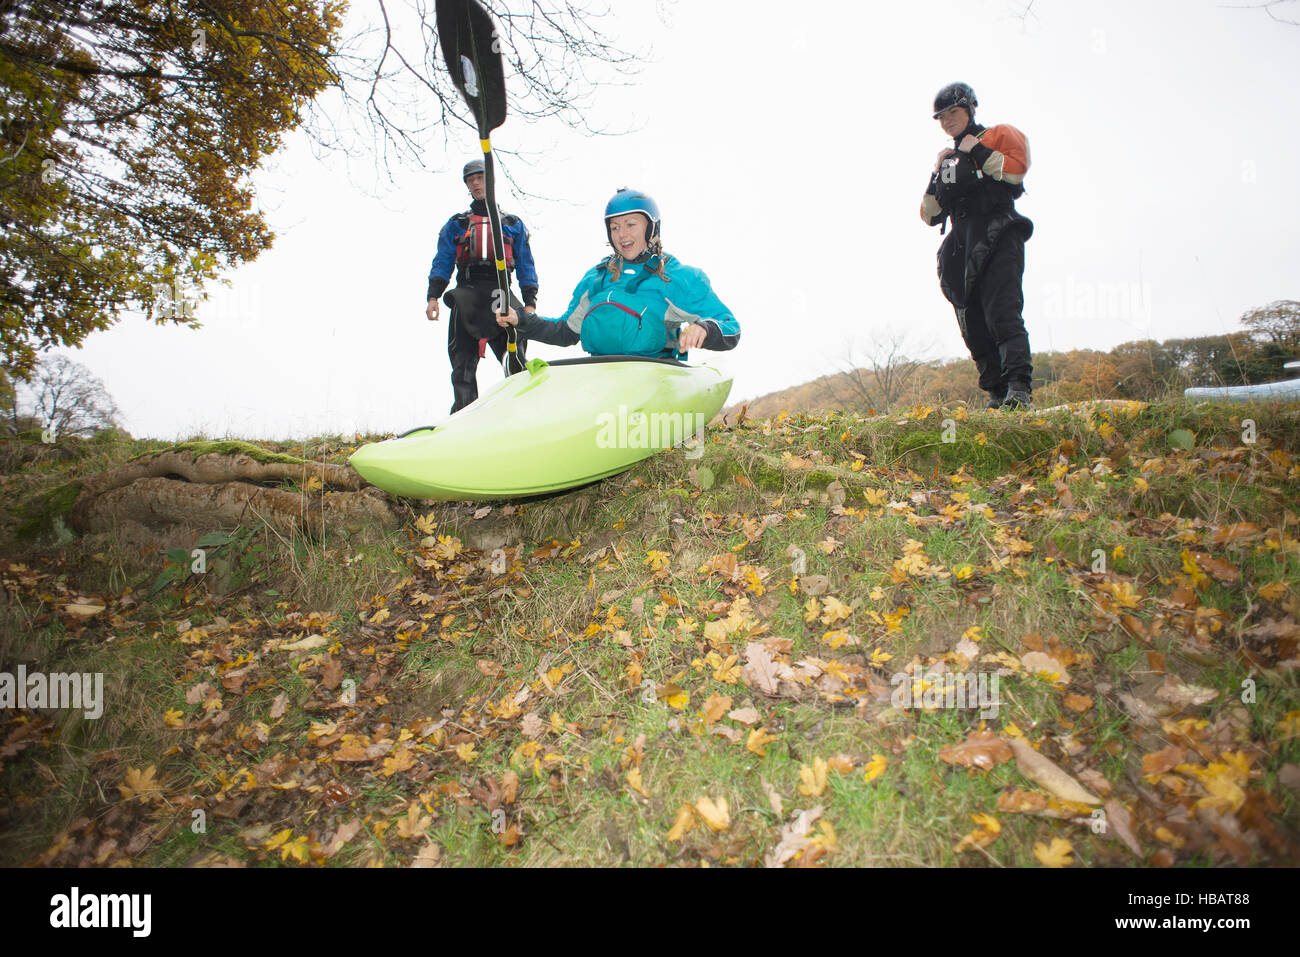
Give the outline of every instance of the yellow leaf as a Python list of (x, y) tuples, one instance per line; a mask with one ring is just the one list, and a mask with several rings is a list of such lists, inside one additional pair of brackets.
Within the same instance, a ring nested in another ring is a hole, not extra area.
[(679, 810), (672, 826), (667, 836), (669, 841), (680, 841), (694, 826), (696, 818), (695, 812), (691, 805), (685, 803)]
[(142, 800), (152, 800), (160, 796), (161, 787), (156, 778), (156, 768), (153, 764), (143, 771), (128, 767), (123, 784), (117, 786), (123, 798), (127, 800), (138, 798)]
[(635, 766), (628, 771), (625, 779), (629, 787), (646, 797), (650, 797), (650, 794), (644, 789), (642, 775), (639, 767)]
[(823, 600), (821, 620), (822, 624), (832, 626), (836, 623), (845, 619), (851, 614), (852, 609), (838, 599), (832, 596), (828, 596)]
[(716, 803), (706, 796), (696, 800), (695, 811), (710, 830), (717, 832), (729, 830), (730, 822), (728, 803), (725, 798), (719, 798)]
[(973, 575), (973, 567), (967, 563), (954, 569), (954, 575), (957, 580), (962, 581), (968, 579)]
[(1050, 845), (1045, 845), (1041, 842), (1036, 842), (1033, 849), (1034, 856), (1046, 867), (1059, 868), (1070, 866), (1073, 862), (1073, 849), (1071, 843), (1061, 838), (1053, 838)]
[(777, 740), (777, 736), (769, 733), (765, 728), (754, 728), (749, 735), (746, 744), (746, 749), (760, 756), (765, 756), (766, 752), (765, 745)]
[(873, 754), (871, 759), (864, 767), (864, 781), (869, 783), (880, 777), (888, 765), (888, 761), (882, 754)]
[(825, 791), (827, 784), (827, 764), (825, 760), (820, 758), (815, 758), (812, 767), (801, 765), (800, 772), (801, 783), (798, 790), (806, 796), (814, 797), (819, 796)]
[(703, 713), (706, 725), (711, 725), (719, 720), (731, 707), (732, 701), (731, 697), (713, 694), (705, 701)]
[(467, 742), (456, 746), (456, 754), (464, 763), (471, 763), (477, 758), (478, 754), (473, 743)]
[(1287, 593), (1287, 586), (1285, 582), (1275, 582), (1262, 586), (1258, 590), (1258, 595), (1262, 598), (1268, 601), (1276, 601)]
[(678, 710), (682, 710), (686, 708), (689, 703), (689, 693), (685, 691), (681, 691), (678, 693), (670, 695), (665, 698), (666, 703), (672, 708)]
[(164, 722), (167, 727), (172, 728), (181, 728), (184, 726), (183, 717), (183, 712), (179, 709), (170, 709), (164, 713)]
[[(724, 683), (734, 684), (739, 682), (742, 670), (738, 662), (738, 656), (733, 654), (729, 656), (718, 664), (713, 673), (714, 679)], [(719, 657), (714, 653), (710, 654), (714, 657)]]
[(652, 549), (646, 552), (647, 558), (643, 561), (654, 571), (666, 570), (669, 566), (671, 561), (671, 554), (667, 552)]
[(1001, 824), (995, 817), (981, 813), (971, 813), (971, 818), (978, 825), (977, 829), (964, 836), (954, 847), (954, 852), (959, 854), (970, 848), (985, 847), (999, 836), (1001, 829)]
[(429, 515), (417, 517), (414, 524), (422, 536), (433, 536), (436, 532), (436, 526), (434, 521), (435, 513), (430, 512)]

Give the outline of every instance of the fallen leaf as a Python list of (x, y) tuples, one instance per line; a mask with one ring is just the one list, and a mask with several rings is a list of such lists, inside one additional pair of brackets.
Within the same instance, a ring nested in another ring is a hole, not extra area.
[(1018, 770), (1027, 778), (1043, 787), (1061, 800), (1090, 805), (1099, 805), (1103, 802), (1088, 791), (1072, 777), (1049, 759), (1035, 751), (1030, 745), (1020, 738), (1012, 738), (1010, 744), (1016, 758)]
[(269, 717), (274, 720), (283, 716), (287, 710), (288, 700), (287, 692), (281, 692), (273, 701), (269, 713)]
[(813, 766), (801, 765), (799, 773), (801, 782), (798, 791), (806, 796), (820, 796), (825, 790), (827, 786), (827, 762), (820, 757), (814, 759)]
[(278, 650), (297, 651), (306, 651), (325, 646), (328, 642), (324, 636), (320, 635), (308, 635), (295, 642), (280, 645)]
[(1042, 675), (1054, 684), (1061, 685), (1069, 684), (1070, 679), (1065, 667), (1055, 658), (1042, 652), (1033, 651), (1022, 656), (1021, 663), (1027, 673)]
[(1001, 824), (995, 817), (982, 813), (973, 813), (969, 816), (978, 825), (977, 829), (964, 836), (954, 847), (954, 852), (959, 854), (969, 849), (986, 847), (999, 836), (1001, 829)]
[(726, 831), (730, 826), (730, 820), (728, 804), (725, 798), (719, 798), (716, 803), (706, 796), (698, 799), (695, 804), (695, 811), (708, 828), (715, 832)]
[(781, 797), (769, 783), (764, 778), (760, 777), (761, 784), (769, 801), (769, 805), (774, 813), (778, 818), (783, 816), (783, 802)]
[(965, 741), (946, 746), (938, 751), (938, 757), (947, 763), (963, 767), (988, 770), (1012, 758), (1013, 752), (1005, 740), (988, 731), (977, 731), (970, 734)]
[(1218, 691), (1212, 689), (1184, 683), (1181, 679), (1173, 675), (1167, 675), (1164, 684), (1155, 693), (1156, 698), (1178, 707), (1193, 707), (1202, 705), (1218, 697)]
[(1186, 748), (1171, 745), (1161, 750), (1144, 755), (1142, 759), (1142, 773), (1147, 776), (1153, 776), (1166, 773), (1185, 761), (1187, 754)]
[(634, 766), (626, 773), (625, 780), (629, 787), (644, 796), (648, 797), (652, 796), (644, 789), (641, 771), (639, 767)]
[(864, 766), (864, 782), (869, 783), (877, 779), (884, 771), (887, 767), (888, 761), (882, 754), (873, 754), (872, 758)]
[(425, 845), (412, 861), (410, 865), (411, 868), (430, 868), (439, 866), (441, 853), (440, 846), (427, 839)]
[(770, 734), (765, 728), (756, 728), (750, 731), (746, 744), (746, 749), (759, 756), (765, 756), (767, 751), (765, 749), (767, 744), (777, 740), (777, 735)]
[(477, 670), (486, 677), (499, 677), (504, 674), (504, 670), (499, 663), (489, 660), (480, 659), (476, 661)]
[(760, 719), (758, 712), (752, 707), (746, 707), (730, 711), (727, 716), (731, 719), (746, 726), (751, 726), (757, 723)]
[(813, 824), (820, 818), (825, 809), (820, 805), (808, 810), (798, 812), (790, 823), (783, 826), (778, 844), (764, 858), (765, 866), (771, 868), (783, 867), (786, 863), (811, 846), (813, 842), (808, 836)]
[(1045, 845), (1041, 842), (1036, 842), (1033, 849), (1034, 856), (1045, 866), (1053, 868), (1069, 867), (1073, 862), (1073, 848), (1069, 842), (1060, 838), (1053, 838), (1050, 845)]
[(694, 826), (696, 818), (695, 811), (690, 804), (685, 804), (680, 807), (674, 822), (666, 838), (671, 841), (680, 841)]
[(1104, 808), (1106, 820), (1109, 829), (1134, 855), (1141, 860), (1144, 856), (1141, 846), (1133, 832), (1131, 816), (1127, 809), (1116, 801), (1110, 800), (1105, 803)]

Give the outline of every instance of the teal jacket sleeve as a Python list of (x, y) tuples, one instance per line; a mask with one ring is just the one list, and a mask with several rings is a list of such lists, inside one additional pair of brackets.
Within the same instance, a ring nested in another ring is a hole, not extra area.
[(676, 271), (666, 294), (670, 307), (666, 316), (666, 322), (680, 325), (690, 322), (698, 323), (707, 333), (702, 348), (725, 352), (736, 347), (740, 337), (740, 326), (731, 311), (714, 292), (706, 274), (700, 269), (683, 265)]
[(520, 317), (520, 328), (528, 338), (549, 344), (565, 346), (573, 345), (580, 341), (581, 322), (586, 310), (582, 300), (593, 287), (600, 268), (599, 266), (588, 271), (575, 287), (571, 300), (562, 317), (555, 319), (550, 319), (526, 313)]

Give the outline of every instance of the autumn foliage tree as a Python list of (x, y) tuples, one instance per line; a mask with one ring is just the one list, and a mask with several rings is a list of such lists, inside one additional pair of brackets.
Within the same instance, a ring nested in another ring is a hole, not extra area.
[(52, 344), (76, 345), (92, 330), (107, 328), (133, 300), (160, 319), (186, 320), (185, 315), (159, 315), (153, 286), (172, 286), (180, 273), (197, 282), (258, 256), (274, 239), (256, 205), (248, 176), (301, 120), (301, 111), (333, 78), (326, 56), (338, 39), (343, 7), (341, 0), (211, 0), (183, 0), (175, 3), (14, 0), (6, 6), (0, 41), (0, 86), (4, 96), (3, 159), (0, 170), (0, 325), (1, 361), (21, 377), (31, 374), (37, 351)]

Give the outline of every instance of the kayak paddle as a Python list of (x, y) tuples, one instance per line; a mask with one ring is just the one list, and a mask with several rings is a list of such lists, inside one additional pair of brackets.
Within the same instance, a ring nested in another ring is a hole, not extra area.
[[(441, 50), (454, 84), (473, 113), (484, 157), (486, 201), (492, 235), (498, 288), (493, 312), (505, 313), (510, 307), (509, 277), (507, 271), (499, 211), (495, 199), (494, 165), (490, 141), (490, 132), (504, 123), (507, 111), (503, 66), (500, 54), (500, 42), (490, 15), (476, 0), (436, 0), (436, 18)], [(516, 327), (507, 325), (507, 352), (505, 370), (508, 378), (516, 359)]]

